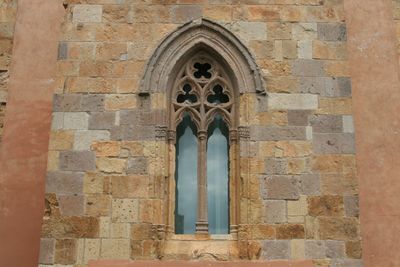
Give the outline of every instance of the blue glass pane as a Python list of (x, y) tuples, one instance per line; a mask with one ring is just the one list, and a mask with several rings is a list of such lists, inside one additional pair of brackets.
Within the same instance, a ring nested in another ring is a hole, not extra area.
[(209, 136), (207, 150), (207, 185), (208, 207), (209, 231), (212, 234), (229, 234), (229, 174), (229, 159), (228, 130), (223, 120), (220, 116), (217, 116), (209, 128)]
[(176, 193), (175, 230), (176, 234), (191, 234), (195, 233), (195, 224), (197, 217), (197, 195), (198, 191), (197, 186), (197, 169), (198, 147), (196, 134), (196, 128), (191, 120), (189, 115), (185, 115), (184, 119), (177, 128), (176, 159)]

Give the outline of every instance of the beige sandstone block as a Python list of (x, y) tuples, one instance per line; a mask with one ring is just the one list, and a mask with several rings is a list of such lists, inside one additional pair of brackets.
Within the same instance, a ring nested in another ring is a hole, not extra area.
[(100, 217), (99, 222), (99, 237), (106, 238), (110, 237), (110, 229), (111, 221), (110, 217), (106, 216), (108, 217)]
[(128, 223), (112, 223), (111, 226), (111, 238), (128, 238), (130, 234), (130, 224)]
[(61, 130), (59, 131), (52, 131), (50, 135), (49, 146), (49, 150), (71, 150), (73, 145), (74, 139), (74, 132), (72, 131), (65, 131)]
[(104, 187), (104, 178), (102, 174), (91, 172), (89, 172), (85, 174), (84, 179), (83, 192), (86, 193), (103, 193)]
[(105, 101), (105, 109), (108, 110), (115, 110), (128, 109), (132, 109), (136, 108), (137, 104), (136, 105), (137, 102), (136, 95), (132, 95), (131, 94), (127, 95), (107, 95)]
[(84, 253), (84, 257), (83, 261), (85, 264), (88, 263), (89, 260), (94, 260), (99, 259), (100, 254), (100, 250), (101, 240), (99, 239), (85, 239)]
[(305, 257), (305, 241), (301, 239), (297, 240), (292, 240), (291, 243), (291, 258), (294, 259), (304, 259)]
[(98, 23), (102, 21), (102, 5), (75, 5), (73, 9), (73, 17), (72, 21), (75, 23)]
[(48, 151), (47, 171), (55, 171), (59, 169), (59, 151)]
[(97, 157), (115, 157), (120, 155), (121, 149), (120, 142), (116, 141), (96, 141), (98, 142), (93, 142), (91, 146), (91, 150), (95, 152)]
[(111, 176), (111, 192), (113, 197), (120, 198), (144, 198), (148, 197), (149, 185), (149, 177), (141, 175), (134, 175), (130, 176)]
[(111, 209), (111, 198), (109, 195), (97, 194), (88, 194), (90, 195), (86, 195), (86, 206), (85, 211), (86, 209), (86, 214), (90, 216), (105, 216), (110, 215)]
[(352, 102), (351, 98), (322, 98), (322, 96), (319, 100), (319, 107), (317, 111), (317, 114), (342, 115), (351, 115), (352, 113)]
[(288, 216), (303, 216), (307, 215), (308, 210), (307, 197), (308, 196), (301, 195), (298, 201), (287, 201), (287, 208)]
[(100, 257), (104, 259), (129, 259), (130, 257), (130, 240), (128, 239), (103, 239), (101, 242), (101, 248)]
[(126, 160), (122, 159), (112, 158), (101, 157), (96, 159), (96, 167), (101, 171), (107, 173), (121, 173), (125, 170), (126, 164)]
[(112, 221), (115, 222), (137, 222), (138, 220), (138, 200), (130, 199), (113, 199), (112, 204)]

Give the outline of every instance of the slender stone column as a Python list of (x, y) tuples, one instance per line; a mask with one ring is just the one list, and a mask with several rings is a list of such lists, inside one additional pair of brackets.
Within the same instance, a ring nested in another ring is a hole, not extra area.
[(198, 166), (198, 216), (196, 224), (196, 234), (208, 234), (208, 221), (207, 186), (207, 158), (206, 160), (207, 152), (207, 131), (201, 129), (198, 133), (198, 161), (199, 159)]
[(49, 140), (54, 82), (56, 67), (58, 41), (61, 23), (64, 13), (62, 1), (48, 0), (19, 0), (15, 29), (14, 42), (8, 100), (5, 121), (4, 133), (0, 151), (0, 266), (15, 267), (38, 267), (38, 262), (42, 221), (44, 209), (44, 198), (48, 143)]

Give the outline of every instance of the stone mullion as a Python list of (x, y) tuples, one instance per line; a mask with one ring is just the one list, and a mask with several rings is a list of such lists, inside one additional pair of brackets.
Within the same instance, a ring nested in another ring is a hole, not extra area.
[(205, 91), (200, 92), (200, 127), (198, 130), (198, 173), (198, 207), (196, 227), (196, 234), (208, 234), (208, 216), (207, 193), (207, 135), (206, 114), (204, 105), (205, 99)]
[(230, 213), (229, 214), (230, 218), (229, 222), (230, 226), (230, 234), (237, 234), (238, 230), (239, 215), (238, 213), (237, 200), (239, 196), (239, 188), (238, 184), (239, 184), (237, 172), (239, 168), (238, 163), (237, 157), (239, 152), (238, 147), (239, 149), (238, 142), (238, 133), (236, 129), (230, 130), (229, 159), (230, 159), (229, 188), (230, 201), (229, 204)]

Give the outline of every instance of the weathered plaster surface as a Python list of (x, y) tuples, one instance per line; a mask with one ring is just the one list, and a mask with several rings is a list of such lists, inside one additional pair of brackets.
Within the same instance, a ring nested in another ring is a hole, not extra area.
[(363, 242), (363, 257), (365, 267), (388, 266), (400, 266), (400, 254), (398, 250), (398, 241), (400, 237), (400, 185), (399, 181), (400, 167), (399, 149), (400, 145), (400, 104), (400, 96), (398, 70), (398, 58), (396, 48), (396, 38), (394, 24), (392, 18), (392, 1), (360, 0), (345, 0), (349, 38), (348, 43), (353, 90), (353, 98), (356, 138), (358, 172), (360, 187), (361, 226)]
[(18, 5), (17, 21), (15, 29), (13, 55), (9, 85), (8, 106), (5, 121), (5, 128), (0, 151), (0, 260), (0, 266), (20, 267), (37, 266), (42, 219), (43, 214), (44, 182), (46, 167), (53, 91), (54, 87), (53, 80), (57, 55), (57, 40), (59, 33), (60, 20), (62, 16), (62, 6), (58, 1), (42, 0), (19, 0)]

